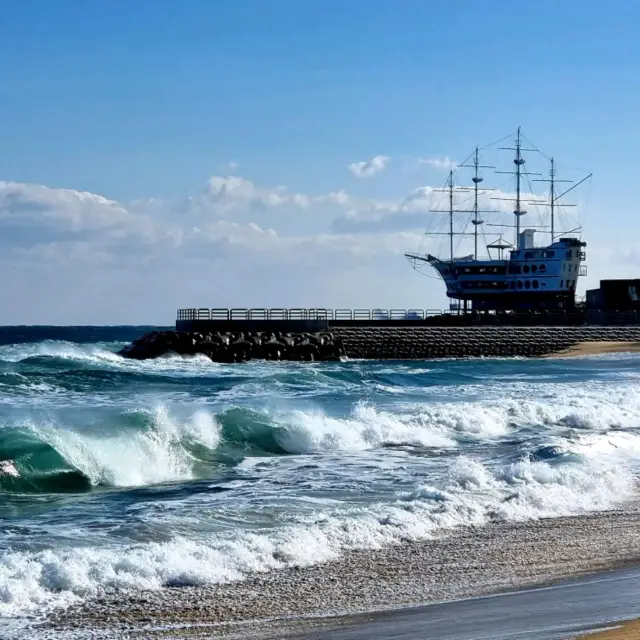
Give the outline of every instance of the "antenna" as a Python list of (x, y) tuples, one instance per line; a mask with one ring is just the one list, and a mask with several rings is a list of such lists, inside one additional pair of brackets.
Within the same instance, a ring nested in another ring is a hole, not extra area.
[(476, 146), (472, 165), (463, 164), (458, 166), (472, 168), (474, 169), (474, 176), (472, 180), (474, 184), (474, 206), (471, 212), (475, 214), (472, 223), (474, 226), (474, 259), (478, 260), (478, 226), (485, 222), (477, 217), (479, 213), (488, 213), (492, 211), (488, 210), (480, 211), (478, 208), (478, 203), (479, 185), (483, 180), (483, 178), (479, 176), (478, 169), (483, 168), (495, 169), (495, 166), (483, 165), (479, 165), (479, 148)]
[(498, 200), (515, 200), (516, 204), (513, 212), (516, 218), (516, 244), (520, 234), (520, 218), (528, 212), (521, 208), (521, 177), (525, 175), (542, 175), (539, 173), (527, 172), (522, 170), (525, 163), (526, 162), (522, 156), (522, 151), (526, 151), (537, 152), (537, 149), (526, 149), (521, 146), (521, 128), (517, 127), (516, 146), (512, 147), (498, 148), (502, 150), (512, 150), (517, 152), (513, 161), (516, 167), (516, 172), (498, 171), (495, 173), (516, 175), (516, 198), (492, 198)]

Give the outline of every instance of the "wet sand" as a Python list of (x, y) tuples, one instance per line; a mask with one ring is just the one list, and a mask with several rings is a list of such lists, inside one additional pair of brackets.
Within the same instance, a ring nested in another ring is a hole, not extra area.
[(597, 574), (569, 580), (554, 585), (407, 609), (401, 611), (358, 616), (354, 616), (342, 626), (297, 636), (296, 640), (412, 640), (420, 639), (433, 640), (571, 640), (589, 637), (598, 630), (619, 630), (622, 625), (618, 622), (640, 614), (638, 595), (640, 591), (640, 567)]
[(600, 342), (582, 342), (570, 348), (547, 357), (567, 357), (597, 355), (630, 352), (635, 353), (640, 352), (640, 342), (623, 342), (625, 341), (611, 342), (602, 341)]
[(587, 640), (640, 640), (640, 621), (636, 620), (627, 623), (615, 628), (595, 633), (590, 633), (583, 637)]
[[(340, 560), (307, 567), (300, 567), (251, 576), (242, 582), (196, 587), (173, 587), (155, 591), (108, 595), (58, 613), (44, 626), (53, 634), (70, 631), (91, 633), (91, 637), (125, 637), (129, 635), (148, 638), (202, 638), (209, 637), (276, 638), (300, 634), (304, 637), (338, 637), (335, 631), (355, 622), (350, 616), (507, 591), (560, 580), (567, 577), (640, 563), (640, 511), (635, 504), (619, 510), (567, 518), (556, 518), (523, 523), (497, 523), (481, 528), (460, 529), (438, 539), (403, 544), (378, 550), (346, 552)], [(333, 630), (329, 636), (315, 636), (323, 630)], [(402, 619), (407, 610), (392, 613)], [(359, 617), (359, 623), (378, 614)]]
[(584, 637), (588, 640), (640, 640), (640, 620), (633, 620), (632, 622), (628, 622), (619, 627), (605, 631), (601, 631), (596, 633), (591, 633)]

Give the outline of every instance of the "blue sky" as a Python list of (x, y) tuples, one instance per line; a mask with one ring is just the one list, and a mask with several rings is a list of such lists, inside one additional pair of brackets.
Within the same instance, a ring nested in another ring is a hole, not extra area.
[[(5, 198), (0, 228), (15, 284), (0, 295), (0, 322), (170, 322), (176, 306), (229, 304), (298, 305), (440, 306), (445, 303), (440, 286), (411, 272), (399, 248), (419, 232), (417, 215), (395, 220), (372, 238), (371, 229), (345, 234), (339, 219), (350, 212), (401, 203), (417, 188), (440, 185), (445, 174), (416, 158), (462, 158), (477, 144), (493, 140), (521, 126), (538, 146), (571, 164), (594, 172), (585, 231), (597, 276), (637, 275), (633, 237), (640, 229), (635, 212), (640, 68), (640, 5), (632, 2), (551, 2), (374, 0), (132, 1), (3, 1), (0, 28), (0, 141), (0, 180), (30, 186)], [(311, 262), (295, 270), (281, 259), (269, 261), (264, 241), (251, 225), (276, 234), (280, 255), (288, 246), (293, 262), (299, 249)], [(348, 165), (385, 156), (384, 169), (365, 179), (353, 175)], [(211, 192), (210, 177), (236, 175), (233, 204), (218, 182)], [(62, 189), (98, 194), (115, 206), (81, 198), (71, 204)], [(203, 254), (191, 289), (182, 285), (199, 250)], [(300, 199), (274, 202), (271, 194), (283, 185)], [(206, 246), (192, 234), (216, 222)], [(351, 200), (340, 203), (322, 196), (343, 190)], [(221, 288), (215, 277), (222, 268), (232, 281)], [(96, 298), (90, 309), (73, 302)], [(117, 259), (134, 253), (142, 263)], [(127, 215), (98, 212), (120, 207)], [(45, 197), (33, 185), (51, 188)], [(46, 315), (34, 299), (46, 300)], [(310, 299), (310, 286), (321, 299)]]

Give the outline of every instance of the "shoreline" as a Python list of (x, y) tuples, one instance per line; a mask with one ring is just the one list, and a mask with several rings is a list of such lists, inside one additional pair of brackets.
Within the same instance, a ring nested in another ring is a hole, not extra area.
[(598, 631), (588, 633), (579, 638), (598, 640), (637, 640), (640, 636), (640, 619), (631, 620), (614, 625), (610, 625), (610, 628)]
[(589, 342), (585, 341), (568, 348), (543, 357), (548, 358), (562, 358), (586, 356), (602, 355), (618, 353), (636, 353), (640, 352), (640, 342), (636, 341), (614, 341), (610, 342), (600, 341)]
[(147, 638), (165, 638), (228, 637), (277, 638), (339, 628), (394, 611), (401, 616), (414, 607), (483, 596), (556, 583), (567, 578), (634, 565), (640, 561), (640, 509), (634, 504), (618, 510), (571, 517), (555, 518), (517, 523), (495, 523), (479, 528), (466, 528), (453, 531), (444, 537), (367, 551), (349, 550), (340, 559), (321, 564), (250, 575), (244, 581), (215, 585), (164, 588), (157, 591), (105, 595), (53, 614), (41, 628), (52, 634), (66, 631), (100, 633), (107, 637), (122, 637), (123, 633), (144, 633)]

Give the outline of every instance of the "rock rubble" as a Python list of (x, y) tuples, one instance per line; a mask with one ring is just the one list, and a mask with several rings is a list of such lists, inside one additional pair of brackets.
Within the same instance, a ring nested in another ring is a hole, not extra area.
[(180, 355), (207, 355), (213, 362), (230, 363), (243, 362), (254, 359), (300, 361), (339, 361), (345, 354), (342, 340), (329, 333), (238, 332), (212, 332), (208, 333), (168, 331), (155, 331), (146, 334), (121, 350), (120, 355), (128, 358), (142, 360), (175, 354)]

